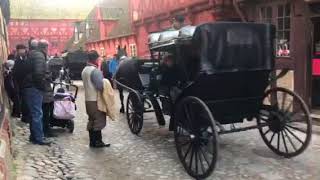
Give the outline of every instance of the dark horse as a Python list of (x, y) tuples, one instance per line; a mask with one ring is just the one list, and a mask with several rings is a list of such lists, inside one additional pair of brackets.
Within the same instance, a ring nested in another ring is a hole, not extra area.
[[(139, 88), (139, 90), (142, 86), (138, 75), (137, 64), (138, 66), (137, 62), (128, 57), (127, 54), (126, 46), (125, 45), (122, 49), (119, 45), (118, 47), (116, 57), (119, 62), (119, 65), (116, 73), (114, 78), (119, 82), (123, 84), (125, 84), (132, 88), (136, 89)], [(117, 86), (119, 92), (121, 104), (120, 112), (123, 113), (125, 112), (124, 103), (124, 98), (123, 89), (121, 86)]]
[[(139, 61), (135, 60), (132, 59), (127, 57), (126, 48), (126, 47), (122, 48), (118, 47), (117, 57), (120, 61), (119, 66), (115, 75), (115, 80), (120, 83), (130, 88), (140, 92), (143, 91), (143, 86), (139, 76)], [(152, 105), (154, 108), (157, 118), (159, 125), (165, 125), (165, 121), (163, 115), (162, 116), (162, 111), (156, 99), (152, 96), (151, 95), (148, 99), (150, 100)], [(124, 103), (123, 88), (120, 86), (118, 86), (120, 96), (121, 104), (121, 110), (124, 110)], [(143, 102), (149, 105), (150, 106), (149, 102)]]

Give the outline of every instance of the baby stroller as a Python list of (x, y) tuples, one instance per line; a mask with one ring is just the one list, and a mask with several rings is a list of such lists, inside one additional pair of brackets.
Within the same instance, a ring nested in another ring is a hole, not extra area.
[[(77, 96), (78, 90), (78, 86), (72, 84), (60, 83), (53, 83), (54, 97), (54, 104), (50, 126), (53, 127), (55, 126), (63, 128), (67, 128), (70, 133), (73, 133), (74, 129), (74, 120), (76, 109), (75, 101)], [(72, 92), (65, 90), (70, 88), (71, 86), (74, 93), (72, 93)]]

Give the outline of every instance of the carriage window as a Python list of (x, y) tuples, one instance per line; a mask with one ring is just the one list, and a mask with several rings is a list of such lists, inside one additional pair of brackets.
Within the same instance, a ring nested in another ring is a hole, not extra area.
[(282, 5), (278, 5), (277, 10), (277, 52), (277, 56), (290, 56), (290, 30), (291, 24), (290, 20), (291, 14), (291, 7), (289, 3), (288, 4)]

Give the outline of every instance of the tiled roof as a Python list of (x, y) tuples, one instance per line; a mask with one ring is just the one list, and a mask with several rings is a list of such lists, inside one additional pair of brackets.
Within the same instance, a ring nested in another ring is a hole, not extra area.
[[(117, 24), (108, 35), (107, 39), (132, 34), (132, 31), (130, 21), (129, 10), (128, 12), (129, 6), (129, 0), (106, 0), (101, 4), (99, 6), (101, 14), (101, 20), (117, 20), (118, 22)], [(87, 16), (85, 20), (80, 23), (78, 31), (83, 33), (82, 37), (77, 44), (73, 44), (74, 38), (68, 44), (68, 49), (74, 47), (78, 48), (82, 46), (87, 42), (92, 42), (101, 40), (98, 21), (96, 18), (96, 13), (97, 9), (93, 8)], [(86, 34), (86, 25), (88, 22), (90, 29), (90, 35), (87, 39)]]

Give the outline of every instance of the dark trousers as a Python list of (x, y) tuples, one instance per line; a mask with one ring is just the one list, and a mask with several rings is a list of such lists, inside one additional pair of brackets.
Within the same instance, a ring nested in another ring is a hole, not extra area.
[[(21, 107), (19, 107), (21, 111), (21, 121), (27, 123), (31, 122), (31, 118), (28, 108), (26, 101), (26, 100), (22, 95), (22, 93), (20, 93), (20, 99), (19, 106)], [(23, 92), (23, 89), (22, 90)]]
[(51, 103), (43, 103), (42, 107), (43, 115), (43, 131), (46, 136), (49, 133), (50, 129), (50, 122), (53, 117), (53, 102), (49, 102)]
[(11, 99), (13, 104), (12, 105), (12, 115), (18, 117), (20, 117), (21, 112), (20, 107), (20, 99), (19, 94), (15, 94), (13, 98)]

